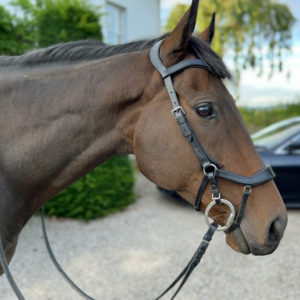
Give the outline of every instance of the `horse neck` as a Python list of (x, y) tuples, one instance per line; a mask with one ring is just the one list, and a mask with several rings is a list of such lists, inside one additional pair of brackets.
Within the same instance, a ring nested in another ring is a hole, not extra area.
[[(3, 117), (2, 122), (10, 122), (12, 125), (8, 131), (2, 131), (2, 135), (6, 141), (1, 151), (4, 158), (1, 168), (3, 175), (28, 208), (31, 214), (58, 192), (94, 168), (112, 155), (124, 153), (133, 153), (132, 144), (134, 125), (138, 112), (145, 103), (142, 97), (147, 77), (151, 75), (151, 64), (145, 52), (140, 52), (110, 58), (105, 60), (77, 65), (65, 70), (61, 68), (58, 72), (54, 69), (29, 71), (22, 75), (23, 81), (17, 78), (14, 90), (10, 90), (10, 96), (4, 94), (3, 102), (10, 98), (13, 105), (7, 105), (15, 111), (2, 111)], [(22, 99), (17, 98), (22, 94)]]

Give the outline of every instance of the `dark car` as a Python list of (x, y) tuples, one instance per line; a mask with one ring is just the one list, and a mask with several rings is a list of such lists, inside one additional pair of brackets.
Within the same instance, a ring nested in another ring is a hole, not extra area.
[(287, 207), (293, 208), (296, 207), (300, 208), (300, 117), (294, 117), (274, 124), (263, 129), (252, 135), (252, 138), (256, 146), (259, 153), (266, 165), (271, 165), (276, 175), (275, 182)]
[[(251, 136), (258, 151), (265, 164), (272, 166), (273, 169), (276, 175), (275, 182), (287, 207), (292, 208), (300, 208), (300, 117), (296, 117), (275, 123), (259, 131)], [(175, 191), (170, 191), (158, 188), (162, 191), (175, 198), (182, 199)]]

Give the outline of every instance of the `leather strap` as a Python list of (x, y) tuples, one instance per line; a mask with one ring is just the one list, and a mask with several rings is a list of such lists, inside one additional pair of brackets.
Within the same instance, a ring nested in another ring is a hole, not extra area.
[(87, 300), (96, 300), (87, 294), (81, 289), (79, 287), (66, 273), (58, 262), (51, 248), (48, 237), (45, 224), (44, 211), (44, 206), (40, 209), (42, 226), (44, 240), (45, 242), (46, 248), (51, 259), (54, 265), (58, 271), (70, 286), (83, 298)]
[(231, 232), (232, 232), (239, 227), (242, 220), (242, 218), (244, 214), (248, 198), (251, 192), (251, 187), (250, 185), (246, 185), (244, 188), (244, 191), (240, 207), (238, 213), (232, 226), (227, 230), (224, 232), (227, 234)]
[(164, 79), (165, 85), (169, 95), (173, 109), (172, 110), (174, 116), (181, 130), (183, 135), (192, 147), (202, 167), (203, 166), (211, 164), (211, 160), (205, 152), (196, 136), (193, 132), (185, 116), (185, 113), (182, 107), (180, 106), (177, 95), (174, 89), (171, 77), (169, 76)]
[(271, 180), (275, 177), (275, 173), (274, 172), (270, 166), (266, 166), (258, 172), (252, 176), (249, 176), (249, 177), (236, 174), (226, 170), (217, 169), (216, 172), (216, 176), (220, 177), (239, 184), (243, 185), (247, 185), (255, 186), (260, 185)]
[(5, 273), (9, 283), (15, 294), (19, 300), (25, 300), (25, 298), (18, 287), (9, 269), (9, 267), (6, 258), (2, 242), (0, 237), (0, 259), (1, 265)]
[(150, 52), (150, 55), (151, 61), (154, 67), (158, 70), (162, 77), (164, 79), (169, 76), (175, 74), (184, 70), (188, 68), (200, 68), (205, 69), (212, 73), (214, 76), (218, 77), (216, 73), (213, 70), (206, 62), (201, 59), (193, 59), (183, 60), (176, 64), (168, 68), (163, 64), (161, 60), (159, 51), (163, 40), (160, 40), (153, 46)]
[(207, 249), (212, 238), (217, 229), (218, 225), (217, 223), (213, 222), (204, 236), (200, 245), (196, 251), (192, 258), (187, 265), (174, 281), (170, 284), (168, 288), (155, 299), (155, 300), (159, 300), (161, 298), (179, 282), (182, 277), (182, 280), (180, 284), (175, 292), (172, 297), (171, 300), (173, 300), (179, 292), (191, 274), (195, 268), (200, 262)]
[(208, 178), (209, 177), (205, 176), (204, 175), (202, 180), (196, 196), (194, 207), (197, 211), (200, 211), (200, 205), (202, 197), (208, 182)]

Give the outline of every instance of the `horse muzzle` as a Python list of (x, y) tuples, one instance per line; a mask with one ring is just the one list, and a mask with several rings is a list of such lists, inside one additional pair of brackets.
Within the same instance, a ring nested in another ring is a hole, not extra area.
[(227, 243), (235, 250), (244, 254), (262, 255), (266, 255), (270, 254), (274, 252), (278, 246), (282, 237), (287, 224), (287, 216), (277, 216), (274, 220), (270, 222), (266, 229), (265, 234), (265, 238), (263, 243), (257, 241), (253, 233), (251, 233), (245, 221), (242, 221), (241, 226), (232, 232), (228, 234), (227, 239)]

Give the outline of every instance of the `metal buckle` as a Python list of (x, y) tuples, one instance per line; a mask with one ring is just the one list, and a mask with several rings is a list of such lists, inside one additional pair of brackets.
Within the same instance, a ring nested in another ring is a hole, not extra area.
[(212, 199), (213, 201), (220, 200), (221, 200), (221, 195), (220, 192), (216, 198), (214, 195), (214, 193), (212, 193)]
[(207, 164), (207, 166), (206, 164), (204, 168), (203, 166), (203, 171), (204, 175), (208, 175), (210, 172), (209, 173), (207, 172), (208, 168), (212, 168), (213, 175), (215, 175), (217, 169), (218, 169), (216, 165), (212, 164)]
[(171, 110), (172, 113), (175, 117), (175, 112), (180, 111), (181, 111), (184, 116), (185, 114), (185, 113), (182, 107), (183, 106), (179, 106), (175, 107), (175, 108)]
[[(224, 199), (220, 199), (220, 202), (225, 205), (228, 206), (231, 212), (224, 226), (219, 227), (215, 230), (220, 231), (225, 231), (230, 228), (234, 221), (235, 215), (235, 209), (231, 202), (229, 201)], [(210, 226), (211, 225), (208, 214), (213, 206), (216, 205), (216, 201), (215, 200), (211, 202), (210, 202), (205, 211), (205, 221), (208, 226)]]
[(246, 185), (245, 187), (244, 185), (244, 193), (249, 193), (250, 194), (252, 190), (252, 188)]

